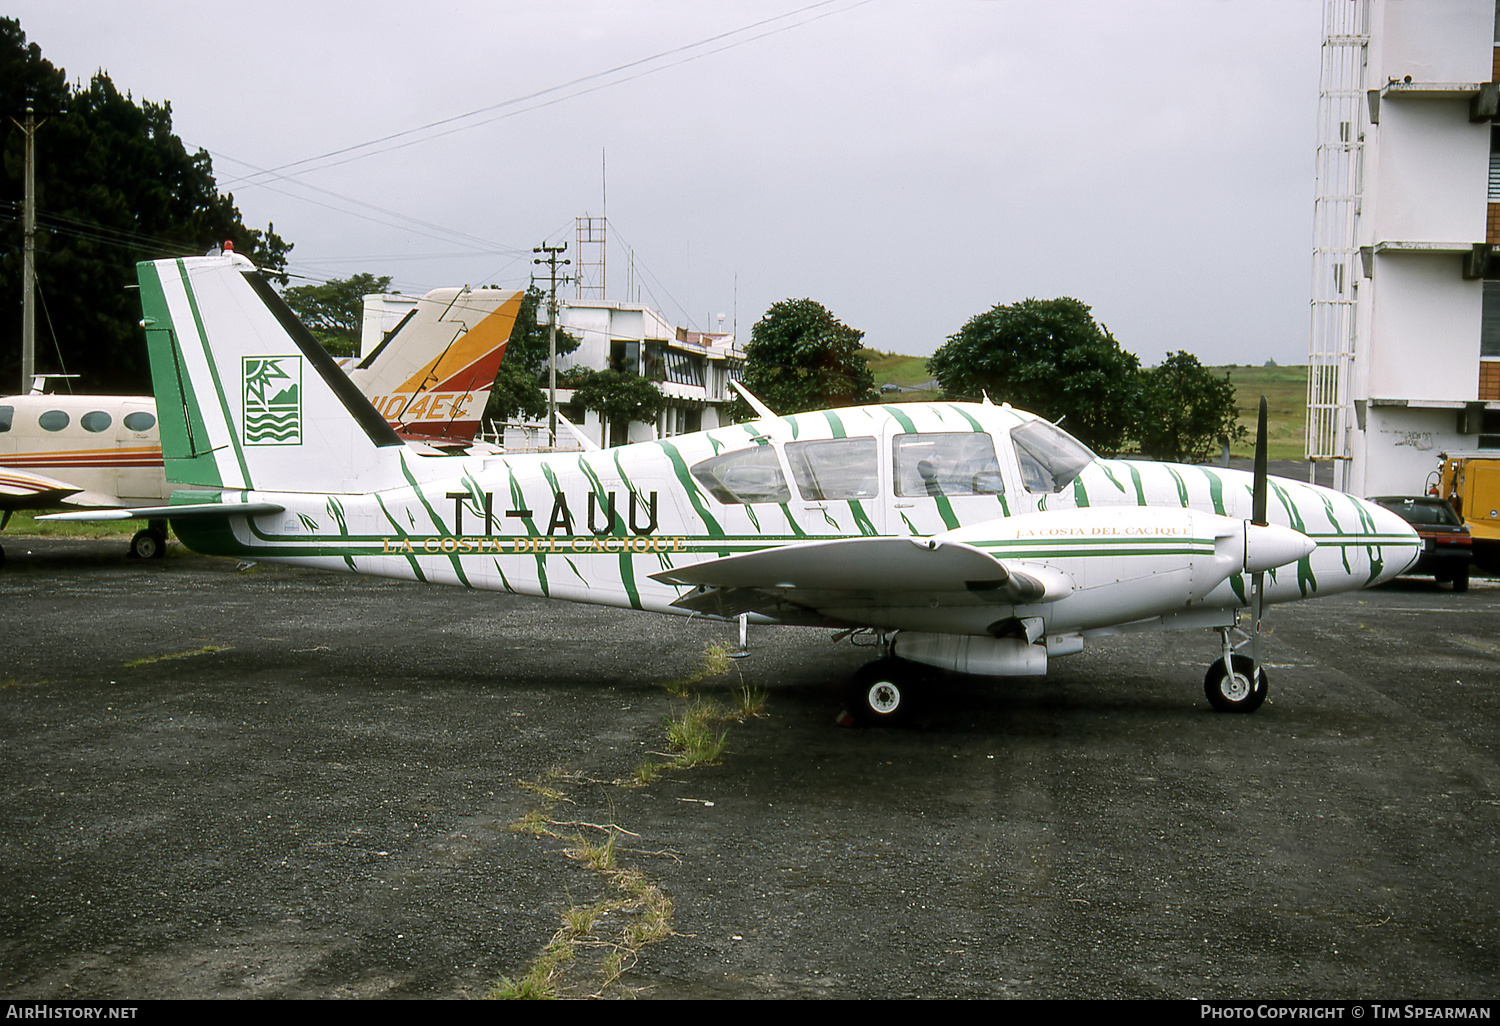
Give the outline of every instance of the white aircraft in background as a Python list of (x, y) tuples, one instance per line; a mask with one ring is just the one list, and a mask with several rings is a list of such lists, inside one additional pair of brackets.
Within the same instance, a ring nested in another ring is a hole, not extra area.
[[(16, 509), (99, 508), (164, 503), (172, 494), (163, 466), (155, 400), (149, 396), (117, 396), (44, 394), (40, 377), (30, 394), (0, 398), (0, 530)], [(345, 373), (402, 436), (417, 445), (445, 447), (472, 443), (524, 295), (517, 290), (435, 289), (419, 299), (404, 319), (364, 358), (347, 361)], [(146, 559), (165, 553), (166, 521), (156, 517), (130, 541), (130, 555)]]
[(1373, 503), (1309, 484), (1266, 477), (1262, 439), (1257, 473), (1098, 457), (1055, 425), (1008, 406), (935, 403), (856, 407), (779, 417), (590, 453), (434, 457), (412, 451), (336, 368), (245, 258), (227, 256), (142, 263), (139, 272), (168, 473), (174, 482), (214, 490), (177, 493), (172, 505), (58, 517), (169, 517), (181, 540), (199, 552), (654, 611), (865, 631), (889, 653), (858, 674), (854, 710), (870, 722), (901, 716), (922, 666), (994, 676), (1042, 674), (1052, 658), (1080, 651), (1090, 639), (1126, 631), (1202, 627), (1221, 631), (1220, 657), (1207, 674), (1205, 691), (1218, 710), (1251, 712), (1266, 698), (1266, 675), (1256, 659), (1234, 651), (1239, 609), (1259, 606), (1363, 588), (1395, 577), (1419, 555), (1418, 537), (1402, 519)]

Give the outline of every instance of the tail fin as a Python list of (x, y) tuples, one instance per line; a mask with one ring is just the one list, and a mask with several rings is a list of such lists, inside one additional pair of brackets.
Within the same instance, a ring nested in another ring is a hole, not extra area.
[(400, 465), (401, 440), (246, 258), (238, 255), (140, 262), (138, 272), (167, 476), (173, 483), (270, 491), (359, 492), (405, 484)]
[(474, 289), (439, 288), (427, 293), (384, 341), (356, 365), (344, 370), (393, 427), (408, 435), (469, 441), (473, 440), (524, 296), (517, 290)]

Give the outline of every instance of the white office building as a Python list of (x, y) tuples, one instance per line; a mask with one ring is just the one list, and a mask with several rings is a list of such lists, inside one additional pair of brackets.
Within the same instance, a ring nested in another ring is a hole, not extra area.
[(725, 422), (722, 410), (735, 397), (728, 381), (741, 379), (744, 357), (732, 334), (696, 332), (671, 325), (660, 313), (640, 303), (578, 300), (559, 302), (559, 325), (581, 342), (576, 350), (558, 360), (559, 376), (574, 368), (611, 369), (639, 374), (659, 387), (667, 404), (653, 423), (632, 422), (629, 426), (611, 426), (612, 439), (604, 439), (598, 415), (572, 404), (572, 390), (560, 389), (558, 401), (569, 420), (602, 445), (651, 440), (713, 428)]
[(1335, 484), (1356, 495), (1422, 492), (1442, 450), (1500, 447), (1500, 262), (1491, 257), (1500, 236), (1500, 172), (1493, 121), (1500, 103), (1496, 85), (1496, 0), (1325, 0), (1307, 445), (1309, 459), (1335, 461)]

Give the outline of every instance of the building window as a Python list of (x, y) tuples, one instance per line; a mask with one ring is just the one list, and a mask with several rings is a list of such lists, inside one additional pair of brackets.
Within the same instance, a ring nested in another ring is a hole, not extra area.
[(1480, 355), (1487, 358), (1500, 358), (1500, 280), (1485, 280), (1483, 284), (1483, 295)]
[(1488, 201), (1492, 203), (1500, 203), (1500, 127), (1491, 127), (1491, 145), (1489, 163), (1488, 190)]

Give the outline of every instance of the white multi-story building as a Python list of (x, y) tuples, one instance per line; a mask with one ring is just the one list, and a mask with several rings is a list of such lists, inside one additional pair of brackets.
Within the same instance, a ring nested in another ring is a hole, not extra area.
[[(559, 386), (556, 397), (561, 414), (592, 440), (602, 445), (651, 440), (721, 426), (725, 407), (734, 397), (728, 381), (741, 379), (744, 357), (732, 334), (695, 332), (671, 325), (660, 313), (642, 304), (604, 301), (559, 301), (558, 325), (581, 342), (576, 351), (558, 358), (559, 379), (573, 369), (612, 369), (637, 373), (658, 386), (667, 403), (654, 422), (608, 426), (612, 437), (606, 440), (597, 414), (574, 405), (572, 389)], [(364, 330), (360, 357), (367, 355), (391, 332), (405, 323), (421, 305), (417, 298), (394, 294), (364, 296)], [(522, 450), (548, 447), (546, 419), (487, 427), (488, 436), (511, 449)], [(555, 447), (570, 450), (580, 447), (570, 432), (560, 426)], [(455, 290), (436, 290), (425, 298), (446, 297)]]
[(1326, 0), (1315, 241), (1307, 448), (1309, 459), (1336, 460), (1335, 483), (1355, 495), (1423, 492), (1440, 451), (1500, 446), (1500, 263), (1490, 256), (1500, 237), (1500, 166), (1492, 121), (1497, 115), (1496, 0)]
[(728, 381), (741, 379), (744, 357), (732, 334), (695, 332), (672, 325), (656, 311), (640, 303), (577, 300), (559, 302), (558, 324), (581, 342), (576, 350), (558, 360), (559, 376), (574, 368), (607, 369), (636, 373), (657, 385), (667, 402), (654, 423), (632, 422), (627, 428), (611, 426), (612, 439), (604, 439), (597, 414), (572, 405), (572, 390), (559, 389), (559, 404), (567, 404), (563, 413), (591, 438), (605, 445), (664, 438), (720, 426), (725, 405), (735, 397)]

